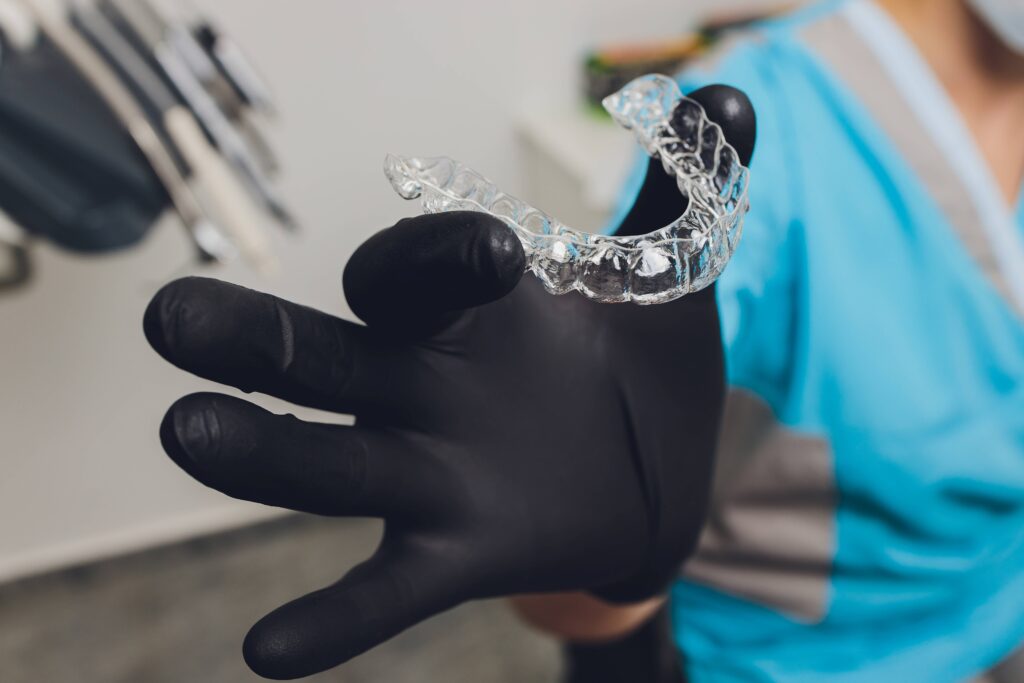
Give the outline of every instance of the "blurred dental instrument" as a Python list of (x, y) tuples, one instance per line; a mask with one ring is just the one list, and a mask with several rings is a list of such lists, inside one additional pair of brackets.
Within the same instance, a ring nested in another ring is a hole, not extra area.
[[(31, 275), (31, 263), (27, 246), (28, 239), (23, 230), (4, 213), (0, 210), (0, 290), (16, 287), (26, 283)], [(2, 64), (5, 50), (22, 51), (32, 49), (38, 37), (38, 27), (26, 11), (12, 0), (0, 0), (0, 64)]]
[[(147, 234), (168, 205), (186, 229), (201, 262), (225, 262), (239, 257), (261, 273), (275, 272), (277, 261), (265, 228), (272, 222), (293, 228), (294, 219), (268, 178), (280, 165), (263, 131), (274, 110), (269, 90), (237, 45), (193, 9), (177, 11), (138, 0), (0, 0), (0, 208), (19, 235), (38, 236), (74, 252), (99, 253), (134, 245)], [(0, 262), (27, 266), (31, 239), (11, 239), (12, 229), (0, 232), (0, 249), (18, 257)], [(0, 268), (0, 286), (10, 283), (9, 269)]]
[(38, 37), (38, 26), (32, 16), (19, 4), (18, 0), (0, 0), (0, 29), (3, 39), (0, 43), (2, 47), (19, 51), (28, 50), (34, 46)]
[(223, 95), (229, 87), (213, 61), (186, 25), (167, 21), (153, 5), (143, 0), (100, 0), (100, 8), (115, 15), (126, 23), (160, 66), (197, 117), (205, 130), (221, 153), (237, 170), (251, 194), (285, 227), (294, 227), (294, 219), (267, 178), (256, 156), (211, 93), (216, 91)]
[(262, 221), (252, 203), (248, 200), (238, 180), (223, 158), (213, 149), (190, 111), (177, 98), (146, 62), (137, 58), (130, 44), (107, 17), (89, 3), (75, 2), (72, 13), (73, 20), (82, 30), (108, 57), (122, 69), (125, 79), (160, 116), (166, 133), (192, 171), (194, 182), (204, 190), (231, 242), (245, 259), (263, 272), (272, 272), (276, 267), (270, 245), (261, 227)]
[(5, 214), (0, 211), (0, 291), (21, 286), (27, 282), (32, 274), (31, 261), (28, 250), (28, 239), (23, 230)]
[(82, 36), (72, 29), (58, 4), (36, 0), (20, 0), (39, 26), (41, 33), (74, 65), (100, 96), (124, 127), (140, 150), (144, 154), (162, 183), (177, 214), (190, 233), (203, 258), (219, 260), (229, 258), (231, 254), (227, 242), (217, 237), (220, 232), (211, 222), (162, 139), (133, 95), (113, 70)]

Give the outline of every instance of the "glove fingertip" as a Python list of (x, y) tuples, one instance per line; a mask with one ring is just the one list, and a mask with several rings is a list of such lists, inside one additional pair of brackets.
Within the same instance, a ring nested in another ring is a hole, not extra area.
[(735, 150), (742, 165), (749, 165), (752, 158), (756, 140), (756, 115), (754, 107), (746, 93), (734, 87), (720, 84), (714, 84), (703, 87), (688, 94), (688, 97), (700, 103), (709, 119), (721, 127), (726, 139)]
[(526, 256), (522, 245), (513, 231), (499, 219), (485, 213), (470, 211), (449, 211), (403, 219), (393, 226), (372, 236), (358, 248), (346, 265), (343, 275), (343, 288), (351, 310), (370, 326), (377, 326), (421, 329), (453, 313), (494, 301), (508, 294), (518, 283), (526, 269)]
[(176, 309), (176, 293), (180, 286), (180, 280), (176, 280), (163, 286), (152, 298), (146, 308), (143, 317), (143, 332), (148, 342), (154, 350), (166, 359), (170, 357), (170, 345), (168, 339), (169, 334), (174, 328), (173, 316)]
[(215, 322), (222, 319), (223, 312), (219, 295), (226, 285), (214, 279), (191, 276), (175, 280), (165, 285), (153, 296), (143, 315), (143, 332), (148, 342), (163, 358), (176, 365), (180, 364), (182, 353), (186, 355), (196, 347), (203, 346), (199, 342), (211, 335), (211, 331), (216, 328)]
[(244, 661), (253, 672), (262, 677), (275, 680), (291, 680), (307, 674), (296, 670), (293, 652), (296, 646), (293, 635), (290, 631), (278, 628), (269, 623), (267, 616), (254, 625), (247, 634), (243, 642), (242, 651)]
[(357, 612), (344, 602), (337, 604), (330, 599), (332, 589), (326, 589), (302, 597), (279, 607), (262, 618), (250, 629), (243, 642), (243, 658), (252, 671), (263, 677), (278, 680), (288, 680), (308, 676), (342, 664), (367, 648), (358, 642), (368, 637), (372, 639), (372, 629), (358, 621)]
[(194, 440), (195, 432), (187, 428), (186, 424), (188, 420), (183, 409), (187, 399), (183, 397), (170, 406), (161, 422), (159, 430), (159, 436), (162, 447), (171, 460), (184, 470), (189, 471), (196, 465), (186, 444)]
[(231, 462), (224, 452), (232, 450), (224, 447), (224, 442), (229, 433), (237, 431), (232, 424), (241, 410), (258, 408), (238, 399), (210, 392), (198, 392), (179, 398), (168, 409), (158, 431), (161, 444), (168, 456), (184, 471), (204, 484), (210, 485), (210, 478)]
[(485, 228), (481, 230), (478, 241), (482, 244), (475, 249), (481, 262), (478, 272), (490, 271), (491, 279), (495, 284), (495, 299), (512, 291), (520, 280), (526, 268), (526, 254), (518, 237), (505, 224), (493, 221), (487, 223)]

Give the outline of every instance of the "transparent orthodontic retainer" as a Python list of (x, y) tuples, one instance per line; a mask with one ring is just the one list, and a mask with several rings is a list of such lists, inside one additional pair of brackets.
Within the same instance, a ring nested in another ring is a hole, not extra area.
[(527, 256), (527, 268), (539, 278), (547, 291), (555, 295), (576, 291), (593, 300), (610, 303), (631, 301), (641, 304), (664, 303), (705, 288), (721, 275), (740, 239), (744, 216), (748, 208), (747, 187), (749, 174), (717, 125), (709, 120), (700, 104), (682, 95), (674, 80), (657, 74), (640, 77), (602, 102), (614, 119), (633, 134), (650, 156), (661, 159), (665, 171), (675, 176), (681, 193), (689, 199), (685, 212), (671, 224), (643, 235), (623, 237), (599, 235), (571, 229), (544, 213), (503, 192), (477, 172), (447, 157), (418, 158), (387, 155), (384, 170), (395, 190), (406, 199), (421, 197), (425, 213), (458, 210), (482, 211), (501, 219), (519, 236)]

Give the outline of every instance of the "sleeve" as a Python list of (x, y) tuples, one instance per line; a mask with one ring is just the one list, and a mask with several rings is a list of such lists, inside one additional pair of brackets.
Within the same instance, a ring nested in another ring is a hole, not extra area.
[[(797, 224), (795, 174), (787, 173), (787, 156), (791, 156), (796, 137), (789, 132), (792, 126), (779, 85), (779, 70), (773, 63), (770, 46), (747, 37), (732, 47), (714, 53), (677, 77), (685, 93), (712, 83), (724, 83), (744, 90), (756, 109), (758, 132), (750, 168), (749, 212), (745, 220), (741, 242), (716, 286), (729, 384), (749, 388), (773, 403), (773, 398), (781, 398), (793, 348), (792, 328), (796, 263), (793, 226)], [(626, 219), (641, 193), (649, 163), (645, 156), (639, 160), (622, 193), (613, 226)]]

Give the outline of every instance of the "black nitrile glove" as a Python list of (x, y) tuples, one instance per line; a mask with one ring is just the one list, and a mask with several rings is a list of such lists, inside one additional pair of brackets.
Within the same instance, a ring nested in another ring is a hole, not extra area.
[[(713, 451), (724, 391), (722, 355), (713, 289), (658, 306), (598, 304), (576, 295), (548, 296), (532, 276), (521, 278), (525, 260), (519, 241), (505, 225), (485, 214), (457, 212), (406, 219), (372, 237), (357, 250), (345, 270), (344, 287), (350, 306), (367, 327), (233, 285), (195, 277), (171, 283), (156, 295), (145, 316), (145, 333), (156, 350), (174, 365), (203, 377), (304, 405), (357, 416), (355, 427), (306, 423), (291, 416), (278, 416), (240, 399), (210, 393), (187, 396), (173, 405), (160, 428), (164, 447), (176, 463), (201, 482), (234, 497), (325, 515), (384, 517), (386, 533), (375, 555), (334, 584), (274, 610), (253, 627), (245, 640), (244, 657), (257, 674), (280, 679), (304, 676), (342, 663), (433, 614), (471, 599), (520, 593), (588, 589), (612, 601), (638, 601), (662, 592), (694, 546), (705, 515)], [(753, 111), (743, 94), (720, 86), (695, 93), (737, 148), (749, 152), (753, 142)], [(681, 214), (684, 202), (658, 167), (626, 227), (647, 232)]]

